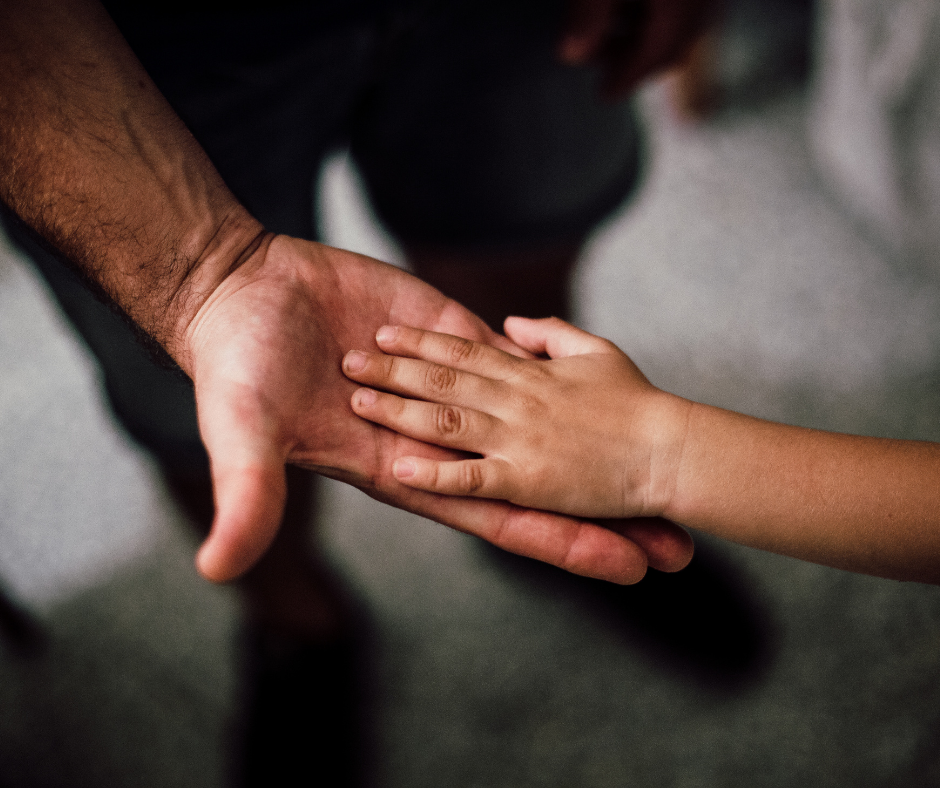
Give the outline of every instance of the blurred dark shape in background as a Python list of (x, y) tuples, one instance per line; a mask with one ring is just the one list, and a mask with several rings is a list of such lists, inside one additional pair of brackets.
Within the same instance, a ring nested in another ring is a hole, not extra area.
[(753, 108), (806, 81), (810, 73), (814, 24), (817, 3), (813, 0), (719, 0), (713, 12), (711, 25), (689, 52), (684, 63), (673, 70), (673, 93), (677, 114), (691, 120), (703, 120), (723, 110), (734, 108)]
[(5, 587), (0, 583), (0, 647), (6, 646), (14, 656), (25, 658), (37, 655), (41, 652), (45, 638), (40, 622), (29, 613), (27, 609), (17, 602)]
[(775, 635), (772, 622), (753, 594), (755, 590), (744, 573), (718, 551), (698, 543), (693, 561), (679, 573), (664, 573), (650, 568), (642, 581), (630, 587), (574, 576), (554, 567), (485, 546), (504, 571), (514, 573), (549, 597), (574, 603), (592, 624), (626, 649), (639, 649), (650, 663), (671, 678), (719, 696), (733, 696), (746, 691), (759, 680), (773, 659)]

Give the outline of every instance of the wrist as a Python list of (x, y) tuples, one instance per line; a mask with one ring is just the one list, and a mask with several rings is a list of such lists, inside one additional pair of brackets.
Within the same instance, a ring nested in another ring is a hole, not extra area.
[(19, 219), (53, 248), (186, 369), (185, 329), (212, 289), (247, 257), (266, 235), (226, 187), (211, 161), (160, 93), (104, 9), (96, 1), (50, 2), (15, 1), (0, 4), (0, 198)]
[(648, 398), (636, 422), (638, 444), (647, 447), (647, 471), (641, 495), (642, 507), (641, 516), (668, 517), (676, 498), (683, 458), (687, 441), (691, 414), (695, 403), (664, 391), (655, 390)]
[(193, 362), (190, 344), (190, 339), (195, 318), (226, 279), (256, 255), (263, 256), (274, 235), (268, 231), (241, 206), (236, 204), (221, 220), (196, 229), (185, 242), (180, 256), (190, 261), (155, 331), (151, 332), (186, 373), (192, 377)]

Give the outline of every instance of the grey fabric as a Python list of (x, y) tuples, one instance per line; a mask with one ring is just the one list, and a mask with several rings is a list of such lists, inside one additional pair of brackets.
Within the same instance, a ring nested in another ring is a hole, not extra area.
[(813, 108), (809, 116), (810, 133), (818, 166), (848, 209), (893, 250), (935, 268), (940, 260), (940, 6), (933, 0), (900, 0), (888, 4), (877, 0), (826, 0), (821, 4), (820, 35)]

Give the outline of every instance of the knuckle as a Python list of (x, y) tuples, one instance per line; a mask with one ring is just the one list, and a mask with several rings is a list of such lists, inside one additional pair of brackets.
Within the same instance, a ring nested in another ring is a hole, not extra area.
[(545, 408), (543, 403), (536, 397), (523, 394), (524, 395), (518, 395), (512, 399), (511, 403), (513, 410), (517, 412), (523, 420), (535, 424), (540, 424), (545, 416)]
[(459, 365), (475, 358), (478, 352), (478, 348), (476, 344), (468, 340), (461, 338), (454, 338), (447, 348), (448, 363)]
[(437, 430), (441, 435), (452, 436), (458, 435), (464, 430), (465, 424), (465, 420), (462, 414), (458, 409), (448, 406), (440, 406), (436, 412), (436, 426)]
[(459, 476), (459, 489), (466, 493), (472, 494), (481, 490), (484, 482), (482, 470), (481, 466), (475, 462), (465, 462), (460, 463)]
[(527, 379), (531, 385), (544, 385), (544, 383), (552, 379), (552, 373), (548, 365), (544, 363), (538, 363), (525, 366), (525, 372)]
[(425, 383), (428, 390), (432, 393), (442, 395), (449, 394), (455, 390), (457, 382), (457, 376), (456, 371), (447, 367), (435, 365), (432, 365), (427, 368)]

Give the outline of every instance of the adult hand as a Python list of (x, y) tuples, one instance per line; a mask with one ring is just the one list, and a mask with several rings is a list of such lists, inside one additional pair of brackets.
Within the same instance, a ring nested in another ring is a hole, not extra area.
[(229, 580), (247, 569), (264, 551), (278, 529), (284, 497), (284, 463), (291, 462), (355, 485), (376, 498), (481, 537), (505, 549), (552, 563), (574, 572), (624, 583), (639, 581), (648, 565), (667, 570), (681, 569), (691, 557), (691, 540), (683, 530), (665, 521), (632, 521), (615, 529), (551, 513), (520, 508), (506, 502), (445, 496), (405, 487), (390, 473), (395, 459), (402, 456), (457, 457), (454, 453), (415, 441), (356, 417), (349, 404), (355, 385), (341, 372), (341, 358), (351, 348), (376, 349), (374, 333), (383, 324), (407, 324), (489, 343), (515, 354), (523, 352), (490, 330), (475, 316), (425, 283), (396, 268), (359, 255), (282, 236), (268, 237), (252, 255), (215, 287), (187, 328), (181, 362), (195, 382), (201, 432), (211, 459), (217, 511), (212, 530), (197, 559), (201, 572), (212, 580)]
[[(512, 350), (471, 314), (412, 276), (367, 258), (266, 233), (231, 194), (213, 164), (159, 92), (98, 0), (4, 0), (0, 5), (0, 200), (64, 256), (166, 350), (194, 380), (201, 431), (210, 455), (217, 506), (214, 528), (198, 559), (202, 572), (214, 580), (232, 579), (252, 565), (275, 535), (284, 505), (284, 462), (294, 462), (357, 485), (376, 497), (481, 536), (501, 546), (579, 571), (624, 582), (639, 579), (647, 565), (679, 568), (691, 555), (688, 537), (673, 528), (630, 532), (631, 541), (591, 524), (495, 502), (449, 499), (407, 489), (390, 476), (391, 461), (398, 455), (440, 451), (395, 436), (354, 417), (348, 402), (354, 387), (339, 371), (344, 350), (371, 347), (376, 330), (385, 323), (404, 323), (491, 342)], [(605, 559), (594, 545), (615, 540)]]
[(559, 44), (559, 53), (562, 60), (573, 65), (593, 64), (599, 67), (603, 73), (602, 92), (610, 99), (619, 98), (635, 89), (642, 80), (680, 61), (705, 25), (715, 0), (569, 0), (567, 17)]

